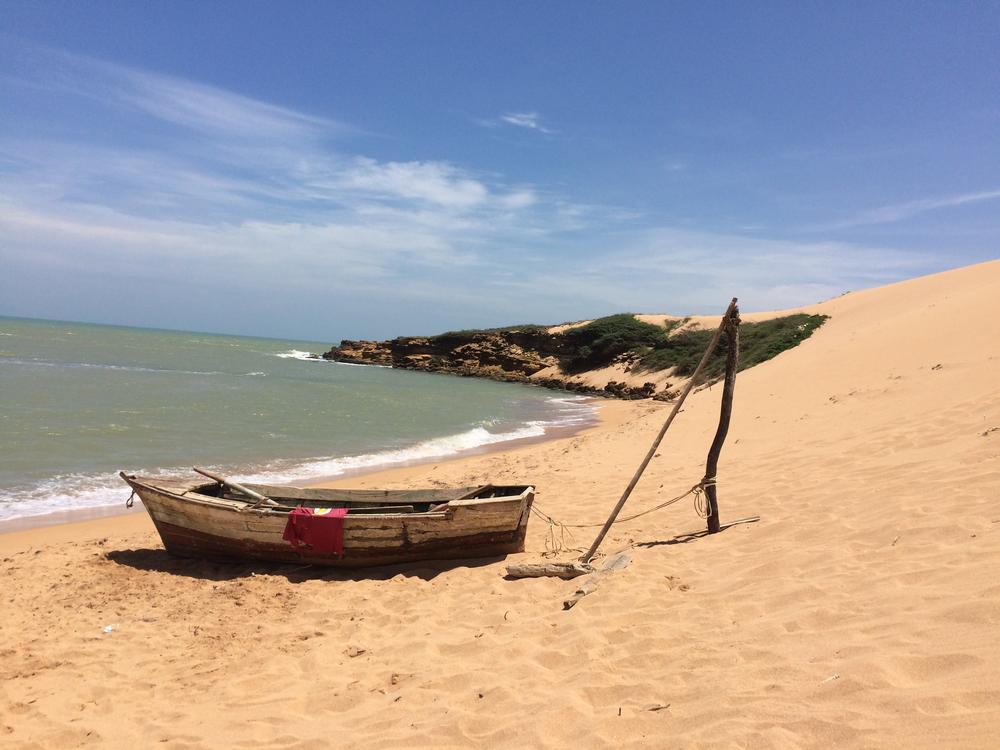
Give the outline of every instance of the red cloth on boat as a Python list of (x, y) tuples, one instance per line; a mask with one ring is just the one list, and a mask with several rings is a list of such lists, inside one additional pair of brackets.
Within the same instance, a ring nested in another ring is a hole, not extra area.
[(303, 507), (296, 507), (290, 512), (282, 538), (297, 548), (304, 544), (312, 548), (312, 552), (318, 554), (332, 554), (343, 557), (343, 542), (344, 518), (347, 513), (347, 508), (326, 509), (318, 509)]

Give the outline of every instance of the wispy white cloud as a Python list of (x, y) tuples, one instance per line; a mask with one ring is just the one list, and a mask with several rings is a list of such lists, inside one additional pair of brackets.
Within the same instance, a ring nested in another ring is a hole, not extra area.
[(98, 269), (127, 270), (140, 278), (165, 278), (179, 284), (193, 265), (210, 275), (222, 274), (249, 287), (275, 279), (292, 288), (304, 287), (356, 292), (359, 284), (385, 279), (388, 287), (411, 274), (434, 274), (436, 269), (454, 269), (476, 262), (473, 254), (455, 246), (441, 232), (387, 219), (376, 221), (329, 221), (322, 224), (252, 220), (236, 224), (203, 224), (185, 220), (141, 218), (98, 206), (53, 206), (33, 209), (7, 200), (0, 202), (0, 229), (4, 236), (4, 252), (25, 262), (42, 246), (50, 251), (38, 260), (44, 266), (85, 273)]
[(245, 96), (222, 88), (173, 76), (100, 60), (68, 52), (35, 49), (43, 63), (34, 70), (29, 82), (35, 85), (90, 98), (111, 105), (144, 113), (165, 122), (214, 136), (261, 139), (317, 137), (348, 131), (347, 126), (331, 119), (305, 113)]
[(834, 242), (802, 242), (749, 237), (742, 235), (661, 228), (609, 232), (579, 250), (571, 266), (555, 268), (541, 260), (526, 273), (494, 282), (525, 298), (544, 295), (551, 304), (560, 304), (571, 319), (575, 300), (588, 300), (590, 314), (627, 310), (636, 311), (686, 313), (707, 311), (714, 300), (723, 305), (731, 296), (739, 296), (745, 310), (784, 309), (827, 299), (847, 291), (879, 285), (935, 269), (933, 256), (894, 248)]
[(816, 229), (841, 229), (862, 226), (889, 223), (905, 220), (926, 212), (1000, 199), (1000, 189), (959, 194), (947, 196), (922, 199), (901, 203), (888, 205), (862, 212), (851, 218), (841, 221), (823, 225)]
[[(0, 126), (0, 250), (9, 279), (15, 267), (25, 283), (0, 280), (14, 293), (49, 279), (89, 280), (91, 296), (109, 295), (111, 274), (186, 289), (194, 267), (203, 279), (222, 275), (248, 291), (267, 287), (269, 296), (283, 295), (291, 308), (305, 290), (315, 299), (349, 300), (359, 319), (389, 307), (404, 311), (412, 303), (464, 305), (484, 323), (532, 319), (543, 322), (626, 309), (693, 311), (708, 300), (740, 296), (752, 307), (795, 305), (924, 270), (926, 258), (885, 248), (823, 243), (795, 243), (730, 235), (644, 229), (650, 219), (619, 208), (575, 202), (542, 186), (518, 183), (445, 161), (414, 158), (380, 159), (349, 149), (334, 136), (350, 131), (341, 123), (199, 83), (88, 59), (57, 56), (37, 75), (76, 112), (80, 96), (98, 107), (91, 120), (119, 134), (146, 118), (156, 125), (139, 146), (110, 138), (13, 134)], [(504, 114), (503, 124), (551, 134), (536, 112)], [(399, 327), (366, 334), (393, 335)]]
[[(266, 284), (274, 295), (312, 294), (319, 300), (330, 294), (357, 302), (359, 309), (411, 301), (462, 301), (461, 289), (474, 289), (471, 279), (492, 266), (489, 258), (511, 247), (528, 248), (568, 227), (558, 219), (563, 202), (522, 183), (508, 187), (499, 176), (479, 174), (449, 162), (423, 159), (382, 160), (347, 149), (342, 134), (355, 132), (338, 122), (196, 82), (61, 53), (52, 53), (30, 68), (31, 85), (71, 114), (86, 110), (86, 122), (98, 124), (93, 135), (82, 129), (30, 134), (0, 126), (0, 251), (7, 271), (24, 279), (85, 279), (105, 292), (111, 278), (142, 279), (147, 285), (182, 285), (194, 266), (208, 278), (221, 274), (248, 291)], [(136, 130), (143, 138), (113, 137)], [(470, 291), (466, 303), (475, 304), (477, 296)]]
[[(112, 120), (116, 111), (144, 115), (176, 128), (160, 148), (111, 147), (87, 142), (60, 142), (0, 137), (0, 159), (8, 155), (13, 163), (30, 163), (30, 169), (14, 169), (9, 172), (31, 173), (37, 187), (59, 185), (65, 195), (79, 194), (81, 200), (113, 200), (118, 208), (171, 207), (178, 211), (258, 206), (261, 210), (278, 201), (285, 209), (295, 202), (295, 212), (350, 207), (366, 201), (420, 202), (436, 205), (443, 210), (524, 209), (533, 205), (534, 192), (520, 187), (508, 190), (443, 161), (385, 161), (329, 148), (329, 137), (354, 131), (338, 121), (268, 103), (213, 86), (64, 52), (33, 49), (40, 60), (29, 75), (31, 82), (66, 98), (82, 97), (102, 105)], [(22, 179), (18, 188), (31, 187)]]
[(365, 158), (358, 158), (344, 176), (343, 183), (345, 187), (362, 191), (379, 193), (426, 201), (449, 207), (466, 208), (482, 205), (490, 196), (490, 192), (484, 184), (468, 177), (455, 167), (441, 162), (391, 162), (381, 163)]
[(266, 282), (273, 293), (334, 295), (344, 299), (361, 299), (359, 310), (387, 304), (398, 306), (445, 297), (453, 304), (464, 304), (499, 323), (527, 319), (548, 322), (622, 310), (686, 313), (703, 311), (713, 302), (739, 296), (746, 309), (780, 309), (804, 304), (934, 269), (931, 256), (882, 247), (825, 242), (808, 243), (669, 229), (601, 231), (563, 236), (552, 226), (501, 220), (495, 213), (482, 217), (372, 205), (356, 214), (318, 222), (261, 220), (208, 224), (172, 219), (144, 218), (90, 205), (55, 205), (32, 209), (9, 199), (0, 203), (0, 229), (5, 252), (31, 262), (49, 274), (71, 274), (82, 278), (100, 268), (154, 282), (184, 284), (194, 266), (207, 278), (223, 275), (239, 288), (252, 289)]
[(554, 131), (541, 124), (540, 115), (536, 112), (509, 112), (500, 116), (500, 120), (505, 123), (515, 126), (540, 132), (546, 134), (552, 134)]
[(531, 189), (520, 189), (511, 192), (505, 195), (500, 199), (503, 206), (509, 209), (522, 209), (530, 207), (538, 202), (538, 197), (535, 191)]
[(115, 67), (108, 70), (122, 85), (117, 93), (120, 101), (168, 122), (215, 134), (258, 138), (275, 137), (279, 138), (313, 136), (336, 130), (337, 124), (329, 120), (305, 114), (212, 87), (162, 75), (125, 69)]

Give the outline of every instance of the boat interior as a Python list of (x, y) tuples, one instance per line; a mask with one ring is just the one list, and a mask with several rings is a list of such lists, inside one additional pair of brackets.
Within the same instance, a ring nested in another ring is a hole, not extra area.
[[(345, 490), (245, 483), (246, 488), (266, 497), (275, 504), (264, 506), (275, 512), (289, 512), (296, 507), (305, 506), (313, 508), (347, 508), (350, 515), (429, 513), (445, 511), (450, 502), (462, 500), (483, 500), (499, 498), (516, 498), (530, 486), (504, 486), (486, 485), (475, 487), (415, 490)], [(214, 482), (207, 482), (188, 491), (205, 496), (254, 504), (255, 500), (233, 488)]]

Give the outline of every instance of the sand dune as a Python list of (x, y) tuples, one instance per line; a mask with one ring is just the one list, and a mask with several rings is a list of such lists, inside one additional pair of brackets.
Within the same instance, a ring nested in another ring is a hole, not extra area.
[[(164, 554), (145, 517), (129, 517), (0, 535), (0, 747), (130, 746), (311, 748), (316, 747), (998, 747), (1000, 740), (1000, 327), (994, 309), (1000, 290), (1000, 261), (857, 293), (804, 309), (832, 316), (807, 342), (739, 376), (733, 425), (720, 467), (719, 492), (723, 521), (758, 513), (763, 519), (710, 537), (685, 535), (704, 526), (688, 502), (613, 528), (603, 552), (630, 547), (634, 562), (567, 613), (559, 605), (575, 584), (553, 579), (504, 581), (501, 562), (454, 566), (430, 564), (360, 575), (180, 561)], [(663, 403), (603, 404), (603, 425), (571, 438), (437, 465), (408, 468), (348, 482), (357, 486), (406, 486), (516, 480), (537, 484), (539, 508), (568, 523), (600, 522), (614, 503), (665, 417)], [(718, 411), (718, 387), (693, 394), (627, 507), (637, 511), (684, 490), (699, 479)], [(547, 548), (549, 528), (533, 519), (524, 560), (538, 559)], [(595, 530), (574, 530), (569, 546), (586, 547)]]

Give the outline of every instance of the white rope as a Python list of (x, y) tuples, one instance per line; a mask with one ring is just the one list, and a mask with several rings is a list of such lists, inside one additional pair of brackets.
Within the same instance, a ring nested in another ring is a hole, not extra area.
[[(706, 520), (710, 515), (710, 508), (704, 491), (707, 486), (716, 484), (716, 478), (705, 478), (680, 495), (655, 506), (632, 515), (617, 519), (612, 523), (617, 524), (628, 522), (675, 504), (689, 495), (694, 495), (694, 509), (698, 516)], [(573, 528), (593, 528), (602, 527), (603, 523), (591, 524), (567, 524), (556, 520), (539, 509), (533, 504), (531, 510), (549, 524), (550, 536), (555, 543), (553, 527), (558, 526), (562, 530)]]

